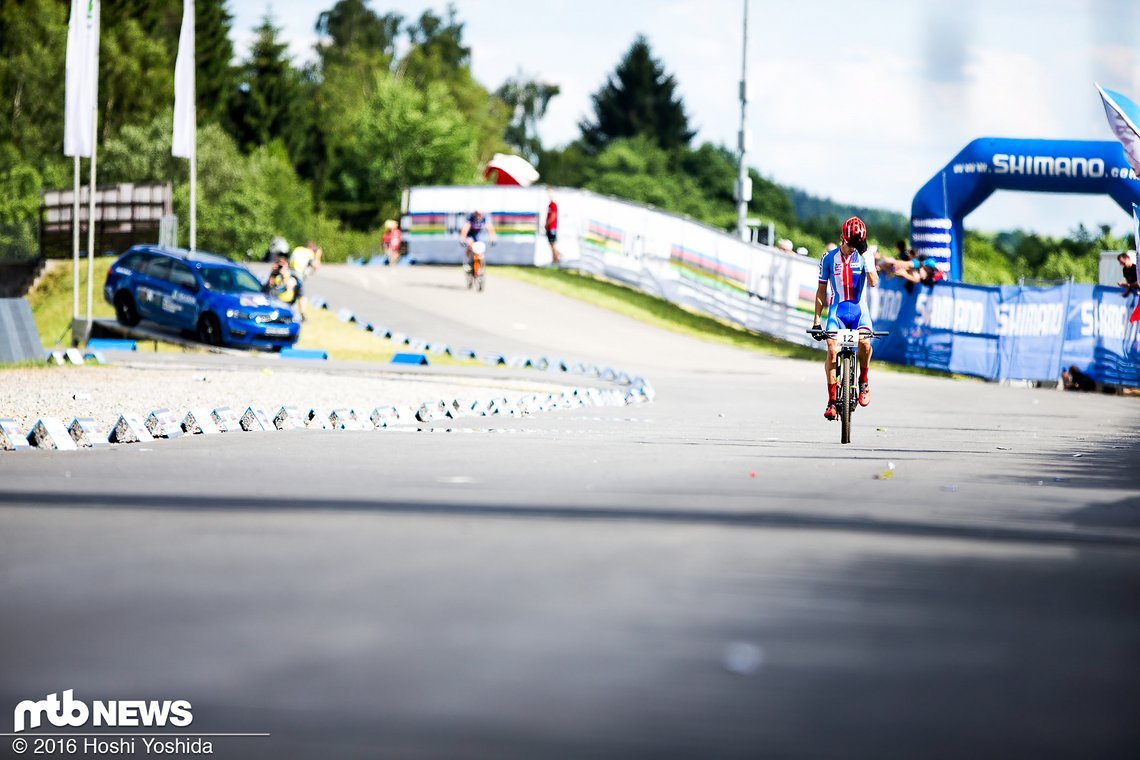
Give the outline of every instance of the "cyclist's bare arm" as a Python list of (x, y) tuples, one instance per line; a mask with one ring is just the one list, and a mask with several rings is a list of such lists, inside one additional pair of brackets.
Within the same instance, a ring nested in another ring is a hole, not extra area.
[(469, 245), (471, 241), (468, 236), (470, 229), (470, 222), (464, 222), (460, 232), (460, 242), (465, 245)]
[(818, 284), (815, 300), (813, 325), (819, 325), (822, 312), (826, 304), (828, 285), (826, 281)]
[(879, 278), (875, 258), (873, 254), (868, 257), (871, 259), (870, 266), (867, 266), (867, 261), (864, 262), (864, 270), (868, 277), (868, 284), (872, 287), (877, 287), (879, 283)]
[(486, 228), (488, 235), (488, 242), (493, 244), (496, 239), (496, 232), (493, 223), (488, 215), (486, 222)]

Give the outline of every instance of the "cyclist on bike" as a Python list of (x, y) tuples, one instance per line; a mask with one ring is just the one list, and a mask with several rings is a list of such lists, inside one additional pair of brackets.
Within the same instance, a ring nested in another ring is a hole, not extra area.
[[(866, 303), (864, 285), (868, 283), (873, 287), (878, 286), (878, 276), (874, 262), (865, 262), (864, 255), (867, 250), (867, 226), (859, 217), (851, 217), (842, 224), (839, 246), (829, 251), (821, 258), (812, 330), (819, 331), (821, 313), (827, 301), (829, 283), (833, 296), (825, 331), (829, 333), (843, 328), (856, 329), (860, 332), (858, 355), (860, 370), (859, 393), (858, 399), (860, 406), (868, 406), (870, 402), (869, 377), (869, 364), (872, 352), (870, 340), (873, 328)], [(828, 393), (828, 403), (824, 417), (832, 421), (837, 418), (836, 400), (838, 384), (836, 374), (837, 349), (835, 339), (828, 337), (825, 370)]]
[(482, 233), (486, 230), (487, 236), (487, 242), (493, 244), (495, 240), (495, 232), (492, 222), (479, 210), (475, 210), (467, 218), (461, 229), (460, 236), (461, 243), (465, 246), (465, 262), (468, 267), (472, 267), (474, 255), (473, 247), (479, 240)]

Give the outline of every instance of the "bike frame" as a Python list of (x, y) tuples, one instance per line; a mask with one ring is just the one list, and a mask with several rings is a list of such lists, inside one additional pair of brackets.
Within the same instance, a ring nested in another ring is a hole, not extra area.
[(890, 333), (885, 331), (868, 333), (845, 328), (836, 331), (808, 330), (815, 338), (825, 334), (829, 339), (835, 340), (837, 345), (836, 370), (837, 387), (836, 404), (841, 427), (841, 444), (850, 444), (852, 417), (855, 409), (858, 405), (858, 348), (860, 340), (886, 336)]
[(481, 291), (483, 290), (486, 261), (486, 253), (477, 253), (472, 249), (472, 245), (468, 243), (465, 248), (468, 260), (464, 265), (467, 277), (467, 285), (469, 289), (474, 287)]

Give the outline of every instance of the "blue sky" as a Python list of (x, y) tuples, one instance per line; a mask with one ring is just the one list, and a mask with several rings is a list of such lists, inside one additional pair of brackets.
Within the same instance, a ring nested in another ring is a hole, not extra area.
[[(774, 179), (836, 200), (908, 212), (915, 191), (975, 136), (1112, 139), (1093, 82), (1140, 99), (1140, 3), (1132, 0), (918, 0), (751, 2), (749, 73), (753, 98), (748, 114), (753, 138), (750, 162)], [(675, 75), (699, 140), (735, 145), (738, 125), (742, 0), (456, 0), (477, 80), (492, 90), (519, 70), (562, 87), (540, 128), (547, 145), (572, 140), (595, 92), (639, 32), (645, 34), (667, 70)], [(969, 228), (986, 229), (1019, 227), (1062, 235), (1081, 222), (1126, 229), (1130, 220), (1107, 198), (998, 193), (966, 220)], [(316, 16), (334, 0), (231, 0), (237, 48), (243, 53), (261, 16), (270, 10), (297, 60), (311, 59)], [(371, 0), (373, 9), (415, 17), (428, 7), (442, 13), (445, 3)]]

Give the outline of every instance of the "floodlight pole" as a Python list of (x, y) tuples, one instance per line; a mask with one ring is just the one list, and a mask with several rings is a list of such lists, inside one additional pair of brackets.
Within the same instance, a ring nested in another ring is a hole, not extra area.
[(738, 204), (737, 232), (742, 240), (748, 241), (750, 237), (747, 222), (748, 204), (752, 196), (751, 180), (748, 173), (747, 154), (751, 137), (747, 129), (748, 88), (747, 83), (748, 19), (748, 0), (743, 1), (742, 51), (742, 71), (739, 87), (739, 95), (741, 108), (740, 127), (738, 135), (739, 173), (734, 194)]

